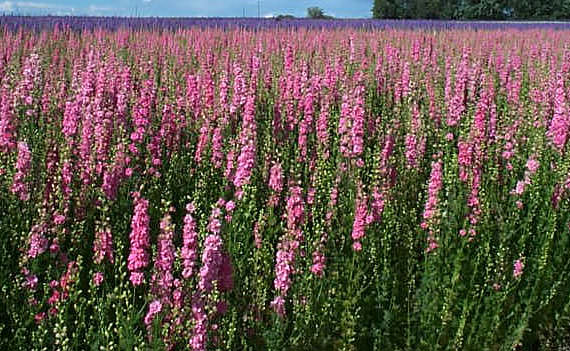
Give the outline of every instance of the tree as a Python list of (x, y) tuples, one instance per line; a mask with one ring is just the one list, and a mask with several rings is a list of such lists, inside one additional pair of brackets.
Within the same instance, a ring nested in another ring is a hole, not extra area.
[(374, 0), (372, 10), (372, 17), (382, 19), (407, 19), (411, 18), (426, 19), (447, 19), (470, 20), (501, 20), (510, 19), (533, 20), (549, 20), (570, 19), (570, 0), (443, 0)]
[(400, 18), (399, 15), (398, 6), (396, 2), (402, 2), (398, 0), (375, 0), (372, 11), (373, 15), (373, 18), (384, 19), (391, 19)]
[(506, 2), (502, 0), (472, 0), (466, 7), (466, 11), (462, 13), (464, 18), (471, 19), (496, 20), (505, 19), (506, 15), (505, 12), (506, 6)]
[(415, 1), (411, 1), (410, 10), (410, 12), (412, 16), (412, 18), (419, 18), (421, 19), (430, 18), (429, 14), (427, 12), (427, 8), (426, 6), (429, 1), (423, 0), (413, 0)]
[(377, 19), (384, 18), (384, 10), (382, 5), (384, 5), (384, 1), (380, 0), (375, 0), (373, 5), (372, 12), (372, 17)]
[(307, 10), (307, 17), (314, 19), (323, 19), (329, 17), (325, 15), (324, 10), (318, 7), (309, 7)]
[(290, 19), (294, 19), (295, 17), (293, 15), (287, 14), (280, 14), (274, 17), (277, 21)]

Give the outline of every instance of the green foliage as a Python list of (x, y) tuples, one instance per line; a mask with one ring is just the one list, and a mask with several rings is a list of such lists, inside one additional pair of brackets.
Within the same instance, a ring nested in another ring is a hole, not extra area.
[(294, 19), (295, 17), (295, 16), (287, 14), (280, 14), (274, 17), (277, 20), (290, 19)]
[(332, 19), (332, 17), (325, 14), (324, 10), (319, 7), (310, 7), (308, 8), (307, 9), (307, 17), (313, 19)]
[(570, 20), (570, 0), (556, 0), (550, 1), (532, 0), (431, 0), (374, 0), (371, 17), (381, 19), (445, 19), (468, 20), (504, 20), (508, 19), (517, 20)]

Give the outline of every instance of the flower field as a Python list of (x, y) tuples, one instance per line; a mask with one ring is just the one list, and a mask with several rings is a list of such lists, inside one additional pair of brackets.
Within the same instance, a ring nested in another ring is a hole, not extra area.
[(56, 25), (31, 28), (14, 22), (0, 30), (0, 350), (552, 350), (570, 346), (570, 33), (559, 28), (389, 28), (276, 26), (240, 27), (194, 25), (176, 28), (124, 26), (78, 28)]

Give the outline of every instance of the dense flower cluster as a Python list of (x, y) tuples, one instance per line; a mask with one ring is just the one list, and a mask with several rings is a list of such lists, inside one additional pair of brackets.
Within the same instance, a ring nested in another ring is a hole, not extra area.
[(293, 186), (290, 191), (290, 194), (287, 200), (287, 231), (279, 244), (276, 257), (274, 287), (278, 294), (271, 303), (275, 311), (281, 316), (285, 316), (285, 299), (291, 286), (294, 269), (295, 259), (300, 244), (303, 238), (301, 227), (303, 223), (305, 214), (304, 203), (302, 195), (302, 189), (298, 186)]
[(16, 165), (16, 172), (14, 175), (11, 189), (12, 193), (16, 195), (23, 201), (27, 201), (30, 197), (28, 186), (26, 178), (30, 171), (31, 165), (31, 152), (28, 146), (25, 142), (18, 142), (18, 157)]
[[(570, 36), (563, 30), (483, 30), (365, 30), (380, 24), (356, 28), (333, 21), (310, 21), (293, 29), (300, 20), (260, 20), (253, 31), (252, 20), (202, 20), (203, 27), (183, 28), (187, 19), (174, 19), (166, 29), (159, 19), (115, 19), (98, 29), (75, 31), (78, 23), (105, 21), (71, 17), (49, 30), (39, 21), (35, 30), (0, 28), (0, 336), (0, 350), (53, 349), (221, 350), (390, 349), (416, 344), (420, 348), (506, 350), (559, 333), (570, 316), (570, 266), (570, 160), (567, 153), (570, 135)], [(29, 22), (28, 18), (0, 16), (0, 23)], [(445, 29), (435, 22), (426, 27)]]
[(182, 246), (180, 256), (182, 259), (182, 268), (183, 266), (182, 274), (183, 278), (188, 279), (194, 274), (194, 269), (198, 255), (198, 234), (196, 231), (196, 224), (192, 214), (195, 209), (193, 204), (188, 204), (186, 207), (187, 214), (184, 218), (184, 224), (182, 238)]
[(149, 224), (150, 219), (148, 213), (149, 201), (141, 197), (140, 193), (136, 192), (133, 195), (135, 207), (131, 223), (130, 244), (130, 251), (128, 259), (128, 268), (130, 272), (130, 280), (134, 286), (141, 285), (144, 281), (144, 274), (143, 269), (147, 267), (149, 263), (149, 256), (148, 249), (150, 245)]
[(439, 193), (442, 187), (442, 160), (432, 162), (432, 166), (428, 186), (428, 196), (425, 205), (423, 216), (424, 221), (422, 222), (421, 226), (429, 231), (427, 251), (432, 251), (438, 247), (437, 239), (434, 236), (433, 228), (435, 227), (435, 223), (432, 222), (437, 220), (437, 216)]

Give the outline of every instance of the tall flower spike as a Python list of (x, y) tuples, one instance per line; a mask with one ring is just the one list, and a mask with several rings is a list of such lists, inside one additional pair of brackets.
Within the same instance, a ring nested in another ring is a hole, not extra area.
[(173, 207), (165, 214), (160, 223), (160, 233), (158, 237), (157, 248), (157, 254), (154, 265), (154, 272), (152, 277), (153, 283), (153, 291), (155, 295), (161, 298), (163, 302), (171, 303), (171, 294), (174, 283), (174, 277), (172, 271), (174, 263), (175, 253), (175, 248), (173, 243), (174, 231), (174, 225), (172, 224), (170, 212), (174, 211)]
[(26, 179), (31, 168), (31, 153), (27, 143), (23, 142), (18, 142), (18, 157), (16, 165), (16, 172), (14, 175), (11, 190), (11, 192), (19, 197), (23, 201), (27, 201), (30, 196), (28, 186)]
[(421, 225), (423, 228), (428, 230), (428, 246), (427, 250), (428, 252), (432, 251), (438, 247), (437, 240), (434, 235), (434, 228), (437, 217), (437, 209), (439, 192), (441, 189), (443, 184), (442, 177), (442, 170), (443, 164), (441, 160), (433, 161), (428, 187), (428, 198), (427, 198), (423, 215), (424, 220)]
[(198, 246), (198, 234), (196, 231), (196, 223), (192, 215), (194, 208), (193, 204), (188, 204), (186, 207), (187, 214), (184, 218), (183, 237), (183, 246), (181, 250), (182, 265), (183, 269), (182, 273), (182, 277), (186, 279), (190, 278), (193, 275), (198, 253), (197, 254)]
[(128, 257), (128, 268), (130, 272), (130, 280), (135, 287), (144, 283), (144, 274), (143, 270), (149, 265), (149, 253), (146, 251), (150, 248), (149, 227), (149, 223), (150, 219), (148, 213), (149, 201), (141, 197), (140, 193), (136, 192), (133, 195), (135, 204), (134, 213), (131, 223), (130, 244), (130, 253)]
[(563, 74), (558, 74), (556, 82), (556, 87), (554, 99), (554, 114), (552, 120), (551, 120), (549, 129), (547, 133), (556, 149), (562, 151), (567, 141), (570, 130), (570, 116), (567, 109)]

